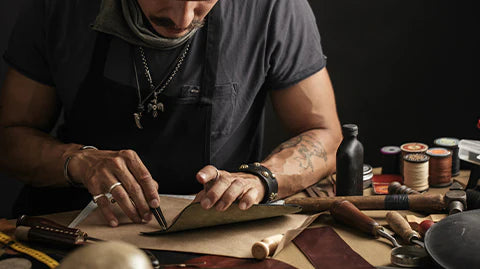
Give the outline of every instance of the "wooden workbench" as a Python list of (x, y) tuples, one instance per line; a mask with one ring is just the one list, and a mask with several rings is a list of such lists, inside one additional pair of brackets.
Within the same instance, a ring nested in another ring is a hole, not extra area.
[[(390, 265), (390, 253), (392, 246), (390, 242), (383, 238), (376, 239), (371, 236), (362, 233), (354, 229), (335, 222), (331, 217), (328, 212), (323, 212), (311, 226), (314, 227), (331, 226), (346, 243), (357, 253), (374, 266), (386, 266)], [(307, 259), (294, 244), (289, 244), (277, 255), (274, 258), (296, 267), (305, 269), (314, 268)], [(59, 213), (47, 216), (48, 218), (66, 225), (72, 221), (80, 211)], [(382, 210), (373, 210), (371, 211), (362, 211), (367, 215), (371, 217), (381, 225), (388, 225), (384, 217), (388, 211)], [(454, 178), (466, 186), (468, 180), (469, 171), (462, 171), (459, 177)], [(443, 194), (448, 191), (448, 187), (444, 188), (430, 188), (427, 193), (438, 193)], [(397, 211), (403, 215), (410, 215), (425, 216), (421, 214), (409, 211)], [(370, 188), (364, 190), (364, 195), (374, 195), (372, 189)], [(378, 168), (373, 171), (379, 173)], [(322, 252), (322, 249), (317, 250)]]

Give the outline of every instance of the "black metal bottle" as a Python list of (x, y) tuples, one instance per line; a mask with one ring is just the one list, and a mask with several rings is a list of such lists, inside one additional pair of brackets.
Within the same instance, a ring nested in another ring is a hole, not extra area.
[(358, 130), (358, 126), (354, 124), (345, 124), (342, 126), (343, 140), (338, 149), (336, 155), (336, 196), (348, 196), (363, 195), (363, 168), (364, 154), (363, 145), (357, 140)]

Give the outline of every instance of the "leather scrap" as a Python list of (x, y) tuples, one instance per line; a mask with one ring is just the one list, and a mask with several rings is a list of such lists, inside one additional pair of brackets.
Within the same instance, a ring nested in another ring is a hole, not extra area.
[(186, 267), (185, 266), (181, 266), (163, 267), (172, 269), (175, 268), (233, 268), (256, 269), (294, 269), (295, 267), (283, 262), (276, 260), (272, 259), (268, 259), (260, 261), (253, 259), (241, 259), (222, 256), (206, 255), (208, 256), (203, 256), (186, 261), (185, 264), (196, 264), (205, 262), (205, 264)]
[(333, 268), (347, 268), (354, 269), (375, 268), (353, 250), (351, 248), (331, 227), (320, 227), (305, 230), (293, 240), (293, 243), (300, 249), (315, 268), (320, 268), (324, 269)]
[(248, 210), (241, 210), (238, 206), (234, 205), (230, 206), (226, 211), (222, 212), (215, 210), (204, 210), (199, 203), (192, 203), (182, 210), (178, 216), (174, 219), (172, 224), (165, 230), (159, 230), (151, 232), (142, 232), (143, 235), (149, 235), (149, 236), (181, 231), (234, 223), (263, 219), (281, 216), (288, 214), (292, 214), (301, 211), (301, 206), (293, 205), (258, 204), (253, 206)]

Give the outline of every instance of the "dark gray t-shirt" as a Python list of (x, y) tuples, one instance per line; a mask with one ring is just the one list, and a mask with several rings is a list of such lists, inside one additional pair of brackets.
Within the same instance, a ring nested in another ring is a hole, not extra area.
[[(235, 158), (235, 151), (247, 145), (233, 145), (228, 141), (237, 141), (253, 135), (248, 146), (259, 158), (261, 134), (263, 130), (263, 105), (265, 101), (266, 91), (287, 88), (310, 76), (325, 67), (326, 61), (321, 49), (320, 38), (314, 16), (307, 0), (219, 0), (221, 22), (218, 40), (220, 44), (219, 66), (216, 81), (212, 118), (212, 163), (221, 162), (215, 159), (216, 153), (223, 151), (231, 151), (231, 158)], [(68, 113), (72, 106), (77, 91), (89, 68), (96, 34), (90, 27), (98, 12), (101, 0), (30, 0), (20, 15), (11, 37), (9, 45), (4, 57), (11, 66), (33, 80), (55, 87), (64, 109)], [(186, 96), (200, 90), (206, 31), (202, 28), (193, 38), (191, 49), (180, 72), (165, 93), (171, 95)], [(135, 86), (135, 78), (132, 66), (132, 47), (121, 39), (113, 38), (106, 64), (105, 76), (119, 83)], [(162, 51), (147, 49), (146, 54), (154, 82), (159, 82), (166, 72), (167, 67), (175, 59), (179, 49)], [(243, 162), (251, 160), (238, 160), (235, 162)]]

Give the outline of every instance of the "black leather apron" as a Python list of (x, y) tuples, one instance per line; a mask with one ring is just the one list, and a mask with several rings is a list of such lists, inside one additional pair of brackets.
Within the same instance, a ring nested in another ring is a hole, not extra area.
[[(137, 89), (117, 83), (105, 77), (104, 72), (111, 37), (101, 33), (97, 35), (96, 42), (89, 71), (77, 94), (73, 107), (65, 116), (65, 122), (59, 133), (59, 138), (66, 143), (76, 143), (95, 146), (100, 149), (107, 150), (131, 149), (136, 151), (154, 178), (159, 184), (159, 193), (192, 194), (201, 190), (202, 186), (194, 179), (197, 171), (211, 162), (210, 147), (212, 100), (218, 61), (218, 43), (215, 39), (215, 27), (218, 17), (214, 8), (208, 16), (205, 58), (204, 63), (200, 94), (196, 96), (178, 98), (160, 95), (159, 99), (165, 106), (165, 112), (160, 112), (158, 117), (154, 118), (148, 113), (142, 119), (143, 130), (138, 129), (135, 124), (133, 114), (137, 108), (138, 102)], [(84, 189), (63, 188), (59, 189), (42, 189), (27, 187), (21, 193), (14, 210), (14, 216), (22, 213), (35, 214), (44, 214), (49, 212), (62, 211), (82, 208), (91, 198), (90, 194)]]

